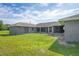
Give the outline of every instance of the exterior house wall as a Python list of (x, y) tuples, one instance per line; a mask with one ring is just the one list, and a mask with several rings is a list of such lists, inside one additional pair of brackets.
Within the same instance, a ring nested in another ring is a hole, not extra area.
[(11, 27), (10, 30), (10, 34), (21, 34), (25, 33), (25, 31), (24, 27)]
[[(17, 26), (12, 26), (14, 27), (10, 27), (10, 34), (18, 34), (29, 33), (33, 33), (38, 32), (37, 29), (37, 27), (27, 27)], [(50, 27), (38, 27), (39, 28), (39, 32), (42, 33), (46, 33), (53, 34), (54, 32), (54, 27), (52, 26)]]
[(18, 34), (31, 33), (36, 32), (36, 28), (28, 27), (17, 27), (13, 26), (15, 27), (10, 27), (9, 30), (10, 30), (10, 34), (15, 34), (13, 35)]
[[(44, 24), (43, 22), (42, 26), (40, 23), (38, 27), (36, 24), (36, 26), (28, 24), (20, 23), (19, 24), (15, 24), (9, 28), (10, 32), (10, 34), (18, 34), (29, 33), (33, 33), (37, 32), (40, 33), (44, 33), (53, 34), (54, 32), (54, 28), (53, 23), (48, 23)], [(55, 23), (56, 26), (60, 24), (58, 24), (56, 25)]]
[(64, 31), (65, 29), (64, 36), (64, 40), (68, 42), (79, 42), (79, 21), (67, 21), (66, 23), (65, 21)]

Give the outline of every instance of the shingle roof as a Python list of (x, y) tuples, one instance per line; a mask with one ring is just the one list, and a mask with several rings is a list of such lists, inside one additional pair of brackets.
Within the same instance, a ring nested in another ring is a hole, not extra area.
[(41, 23), (34, 25), (36, 24), (32, 24), (19, 22), (19, 23), (14, 24), (11, 26), (18, 26), (31, 27), (48, 27), (53, 26), (57, 26), (62, 25), (58, 22), (53, 22)]
[(26, 23), (19, 22), (19, 23), (14, 24), (11, 26), (19, 26), (30, 27), (35, 27), (37, 25)]
[(75, 20), (79, 20), (79, 14), (78, 14), (64, 18), (63, 18), (58, 21), (68, 21)]
[(48, 22), (46, 23), (41, 23), (37, 24), (37, 27), (48, 27), (53, 26), (57, 26), (62, 25), (58, 22)]

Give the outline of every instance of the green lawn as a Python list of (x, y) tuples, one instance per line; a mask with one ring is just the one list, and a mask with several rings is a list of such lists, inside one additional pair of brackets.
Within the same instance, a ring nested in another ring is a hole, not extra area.
[(57, 53), (63, 54), (65, 56), (79, 56), (79, 43), (72, 43), (75, 44), (75, 47), (68, 47), (58, 44), (58, 42), (56, 41), (53, 43), (52, 44), (49, 49), (50, 50)]
[(12, 36), (8, 35), (10, 33), (7, 31), (0, 31), (0, 55), (7, 55), (11, 56), (9, 55), (18, 56), (22, 56), (20, 55), (25, 56), (36, 56), (34, 55), (41, 56), (39, 55), (44, 56), (44, 55), (47, 56), (61, 55), (63, 55), (49, 50), (48, 49), (51, 45), (53, 43), (56, 41), (56, 37), (50, 36), (49, 36), (46, 34), (36, 34), (38, 33), (25, 34)]
[(62, 46), (58, 44), (57, 39), (58, 38), (54, 36), (50, 36), (46, 34), (33, 33), (29, 34), (15, 35), (13, 36), (9, 35), (9, 31), (0, 31), (0, 55), (3, 56), (56, 56), (67, 55), (65, 56), (69, 55), (67, 56), (72, 55), (79, 55), (79, 44), (77, 44), (75, 48), (67, 47)]

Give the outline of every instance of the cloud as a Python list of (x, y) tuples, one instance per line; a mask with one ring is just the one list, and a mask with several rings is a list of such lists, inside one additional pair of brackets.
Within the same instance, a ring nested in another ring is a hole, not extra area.
[(49, 5), (49, 3), (40, 3), (40, 6), (44, 6), (44, 7)]
[(67, 16), (75, 14), (75, 11), (78, 10), (79, 10), (79, 9), (74, 9), (64, 10), (60, 9), (57, 9), (53, 10), (47, 10), (43, 12), (40, 12), (42, 13), (37, 16), (39, 19), (36, 20), (42, 20), (40, 21), (45, 20), (46, 21), (47, 20), (51, 21), (56, 20), (62, 17), (67, 17)]
[(64, 3), (59, 3), (55, 6), (58, 7), (62, 7)]
[[(28, 15), (26, 11), (26, 13), (22, 13), (21, 16), (23, 16), (23, 18), (29, 20), (27, 21), (31, 20), (33, 22), (37, 21), (35, 22), (37, 23), (42, 22), (55, 21), (56, 21), (60, 18), (69, 16), (75, 14), (75, 11), (79, 10), (79, 9), (74, 9), (64, 10), (60, 9), (50, 10), (49, 9), (45, 11), (30, 11), (30, 15), (28, 12)], [(34, 15), (35, 14), (37, 15)], [(19, 16), (20, 16), (21, 15), (19, 15)]]
[[(0, 19), (2, 19), (6, 20), (7, 23), (11, 23), (22, 22), (28, 22), (29, 23), (31, 21), (33, 23), (48, 22), (53, 21), (58, 21), (58, 19), (69, 16), (75, 14), (79, 13), (79, 8), (71, 9), (66, 9), (62, 8), (64, 9), (60, 8), (59, 7), (63, 6), (62, 2), (61, 4), (58, 4), (56, 5), (58, 8), (50, 10), (52, 9), (48, 8), (47, 9), (43, 11), (39, 10), (36, 9), (38, 8), (34, 8), (34, 6), (29, 7), (23, 6), (20, 7), (22, 8), (14, 8), (20, 12), (18, 14), (16, 10), (15, 13), (13, 8), (12, 8), (6, 7), (8, 6), (2, 7), (0, 9)], [(39, 4), (39, 6), (46, 6), (46, 7), (50, 4)], [(38, 7), (38, 5), (36, 4), (34, 5)], [(49, 7), (54, 8), (52, 6)], [(15, 6), (14, 4), (13, 6)], [(22, 10), (23, 9), (25, 10)]]
[(0, 19), (13, 19), (18, 18), (20, 17), (16, 17), (14, 14), (14, 12), (11, 8), (7, 7), (1, 7), (0, 10)]

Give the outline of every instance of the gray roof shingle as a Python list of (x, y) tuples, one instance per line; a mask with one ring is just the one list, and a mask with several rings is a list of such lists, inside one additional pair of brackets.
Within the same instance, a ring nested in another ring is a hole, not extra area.
[(32, 24), (19, 22), (19, 23), (14, 24), (11, 26), (18, 26), (31, 27), (46, 27), (57, 26), (62, 25), (58, 22), (53, 22), (41, 23), (34, 25), (36, 24)]
[(11, 26), (19, 26), (30, 27), (35, 27), (37, 25), (26, 23), (19, 22), (19, 23), (14, 24)]
[(49, 22), (45, 23), (41, 23), (37, 24), (37, 27), (46, 27), (57, 26), (62, 25), (58, 22)]
[(58, 21), (68, 21), (75, 20), (79, 20), (79, 14), (78, 14), (64, 18), (63, 18)]

